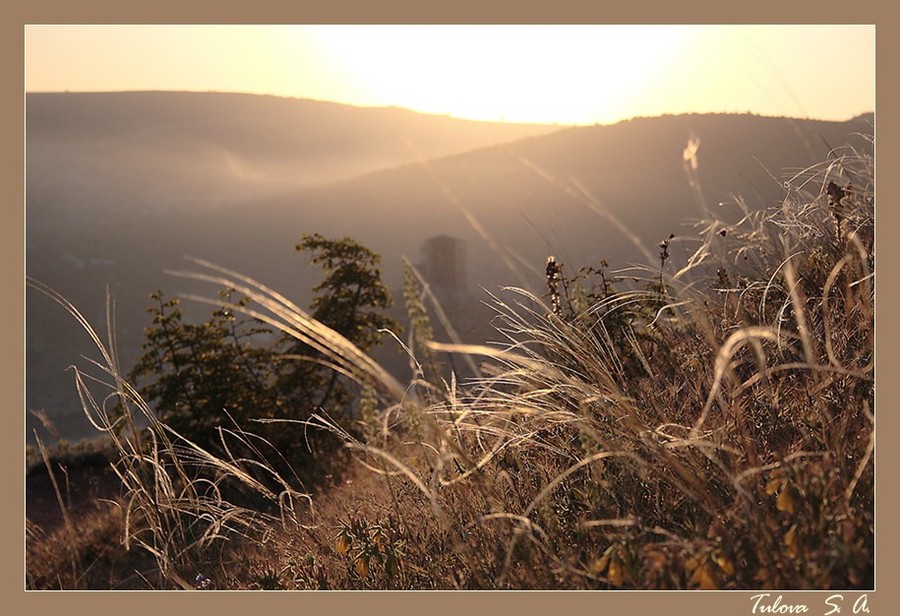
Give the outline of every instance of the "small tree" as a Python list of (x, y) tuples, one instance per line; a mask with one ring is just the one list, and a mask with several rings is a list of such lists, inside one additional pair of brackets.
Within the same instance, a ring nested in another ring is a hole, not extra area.
[[(352, 402), (348, 388), (339, 382), (338, 372), (328, 367), (313, 349), (286, 335), (277, 338), (272, 329), (255, 319), (238, 316), (228, 306), (245, 306), (247, 299), (234, 300), (232, 289), (221, 292), (223, 307), (214, 311), (206, 321), (195, 324), (185, 322), (177, 299), (166, 299), (162, 291), (153, 292), (152, 325), (146, 329), (142, 355), (129, 375), (146, 401), (156, 409), (161, 420), (183, 437), (218, 455), (246, 455), (239, 443), (228, 442), (228, 453), (223, 449), (219, 428), (231, 429), (236, 426), (265, 439), (278, 453), (274, 457), (295, 468), (302, 466), (307, 477), (320, 465), (313, 458), (341, 445), (336, 438), (325, 432), (318, 434), (305, 430), (302, 422), (325, 405), (333, 416), (348, 415)], [(380, 312), (391, 305), (391, 296), (379, 277), (380, 256), (351, 239), (329, 240), (317, 234), (304, 236), (296, 250), (309, 251), (311, 264), (322, 267), (326, 278), (314, 289), (311, 316), (347, 338), (363, 351), (370, 352), (381, 338), (380, 329), (398, 326)], [(289, 422), (251, 423), (256, 419), (283, 419)]]
[[(244, 426), (252, 417), (277, 417), (281, 405), (273, 389), (275, 364), (272, 351), (257, 340), (272, 333), (255, 320), (240, 319), (224, 307), (214, 311), (206, 321), (198, 324), (185, 323), (177, 299), (165, 299), (163, 291), (157, 291), (150, 296), (157, 303), (148, 309), (154, 322), (146, 331), (143, 353), (130, 374), (131, 380), (142, 383), (141, 394), (149, 402), (153, 403), (163, 421), (184, 437), (202, 446), (217, 449), (219, 441), (217, 427), (232, 427), (232, 420)], [(225, 305), (231, 301), (232, 291), (226, 290), (220, 294)]]
[[(327, 239), (318, 234), (304, 234), (296, 250), (308, 253), (311, 264), (321, 267), (325, 275), (324, 280), (313, 289), (315, 296), (310, 306), (312, 317), (347, 338), (362, 351), (368, 353), (381, 341), (383, 329), (399, 330), (399, 324), (381, 312), (392, 305), (392, 297), (381, 280), (380, 256), (351, 238)], [(318, 396), (309, 401), (317, 408), (329, 405), (345, 408), (349, 402), (346, 388), (339, 383), (337, 372), (314, 362), (286, 362), (280, 380), (283, 389), (291, 399), (307, 397), (311, 391), (318, 391)], [(286, 336), (282, 341), (287, 354), (317, 359), (319, 354), (306, 345)]]

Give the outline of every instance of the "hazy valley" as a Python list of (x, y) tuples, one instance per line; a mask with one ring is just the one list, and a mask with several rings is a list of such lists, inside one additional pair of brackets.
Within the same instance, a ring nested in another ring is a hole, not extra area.
[[(693, 251), (695, 230), (686, 222), (704, 217), (703, 206), (688, 181), (683, 154), (690, 140), (699, 143), (697, 177), (706, 205), (728, 220), (742, 216), (734, 200), (739, 194), (751, 208), (772, 206), (784, 196), (783, 180), (828, 158), (830, 149), (848, 144), (871, 152), (872, 115), (845, 122), (825, 122), (744, 115), (694, 115), (636, 119), (609, 126), (561, 127), (478, 123), (391, 109), (363, 109), (318, 102), (238, 95), (147, 92), (126, 94), (28, 94), (27, 99), (26, 273), (70, 298), (100, 330), (104, 328), (106, 287), (115, 301), (116, 331), (123, 364), (133, 361), (140, 349), (149, 293), (161, 287), (169, 296), (196, 288), (164, 270), (192, 268), (185, 255), (200, 257), (249, 275), (305, 305), (318, 275), (292, 248), (304, 232), (353, 237), (384, 256), (384, 276), (392, 290), (400, 287), (402, 255), (418, 263), (423, 240), (445, 234), (464, 241), (465, 288), (476, 307), (485, 289), (511, 283), (542, 293), (544, 259), (554, 253), (572, 270), (606, 259), (615, 270), (641, 261), (652, 266), (658, 241), (674, 233), (673, 262), (678, 266)], [(66, 437), (88, 435), (67, 366), (94, 352), (85, 334), (49, 299), (30, 289), (27, 294), (26, 407), (46, 410)], [(463, 322), (455, 325), (475, 337), (484, 333)], [(643, 249), (622, 232), (623, 226), (641, 240)]]

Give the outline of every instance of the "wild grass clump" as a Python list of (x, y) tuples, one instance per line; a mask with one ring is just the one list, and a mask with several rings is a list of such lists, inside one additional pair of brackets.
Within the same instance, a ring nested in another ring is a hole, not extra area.
[(489, 517), (509, 521), (512, 533), (496, 584), (520, 587), (685, 588), (870, 588), (873, 580), (874, 320), (874, 209), (871, 160), (853, 152), (794, 178), (780, 207), (746, 214), (736, 226), (706, 220), (698, 249), (684, 267), (672, 275), (665, 272), (672, 234), (660, 244), (660, 271), (645, 270), (644, 282), (627, 291), (612, 292), (605, 275), (565, 281), (557, 264), (548, 262), (550, 305), (522, 290), (512, 290), (513, 300), (495, 300), (504, 346), (481, 351), (495, 363), (494, 375), (476, 384), (476, 398), (456, 411), (448, 405), (443, 419), (461, 430), (458, 414), (478, 413), (483, 423), (469, 428), (480, 448), (496, 450), (489, 475), (512, 486), (496, 493), (503, 505)]
[(436, 553), (453, 553), (456, 585), (485, 588), (870, 588), (873, 580), (874, 322), (874, 209), (871, 159), (850, 152), (791, 179), (783, 202), (771, 210), (746, 211), (737, 225), (705, 220), (696, 250), (686, 264), (672, 264), (669, 235), (660, 244), (660, 270), (644, 269), (642, 282), (624, 291), (602, 266), (568, 278), (555, 259), (548, 260), (546, 297), (513, 288), (493, 299), (499, 342), (483, 347), (432, 344), (432, 349), (482, 355), (484, 378), (443, 390), (445, 399), (424, 409), (431, 435), (415, 439), (395, 425), (390, 451), (415, 450), (395, 461), (431, 505)]
[[(404, 345), (416, 378), (404, 386), (345, 339), (274, 292), (225, 270), (196, 276), (235, 289), (251, 303), (232, 307), (323, 351), (326, 360), (361, 386), (367, 397), (357, 430), (331, 417), (326, 407), (304, 422), (305, 428), (338, 434), (356, 462), (343, 481), (323, 494), (298, 493), (274, 471), (261, 444), (253, 457), (221, 458), (171, 432), (120, 376), (110, 355), (104, 366), (126, 408), (146, 418), (147, 430), (115, 431), (79, 376), (85, 407), (99, 428), (111, 432), (121, 454), (115, 468), (128, 488), (124, 537), (155, 556), (167, 581), (186, 587), (253, 588), (451, 589), (566, 588), (591, 589), (790, 589), (873, 588), (874, 570), (874, 170), (870, 155), (849, 151), (789, 179), (779, 206), (755, 211), (735, 197), (744, 215), (737, 224), (703, 220), (692, 256), (678, 264), (671, 248), (689, 240), (661, 229), (660, 266), (613, 272), (605, 262), (570, 275), (556, 259), (548, 260), (546, 296), (511, 287), (491, 296), (498, 339), (478, 346), (422, 340), (432, 333), (415, 272), (407, 271), (407, 302), (413, 314), (415, 339)], [(209, 478), (211, 468), (218, 477), (237, 478), (274, 504), (268, 513), (231, 505)], [(465, 355), (481, 375), (462, 383), (436, 366), (443, 353)], [(219, 436), (251, 444), (255, 437), (237, 428)], [(271, 470), (267, 485), (254, 478)]]

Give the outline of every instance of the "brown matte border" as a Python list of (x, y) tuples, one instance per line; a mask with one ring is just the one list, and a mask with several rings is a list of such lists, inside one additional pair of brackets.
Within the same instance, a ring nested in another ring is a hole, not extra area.
[[(412, 0), (336, 0), (314, 3), (283, 0), (266, 0), (227, 6), (220, 2), (157, 2), (134, 4), (110, 0), (83, 0), (77, 3), (33, 0), (29, 5), (3, 8), (3, 60), (8, 81), (3, 91), (4, 190), (2, 275), (8, 292), (0, 322), (0, 343), (3, 349), (2, 389), (11, 426), (3, 434), (7, 463), (3, 465), (4, 483), (17, 497), (23, 490), (22, 476), (24, 413), (24, 159), (23, 154), (24, 86), (24, 25), (29, 24), (88, 23), (658, 23), (853, 23), (876, 24), (878, 68), (878, 105), (888, 112), (878, 116), (878, 168), (896, 169), (896, 118), (892, 113), (896, 85), (883, 67), (896, 53), (896, 27), (891, 24), (885, 5), (870, 0), (801, 2), (758, 0), (749, 6), (712, 0), (618, 4), (570, 0), (557, 0), (551, 4), (504, 0), (490, 3), (458, 0), (438, 5)], [(335, 613), (459, 613), (460, 609), (476, 608), (481, 613), (590, 613), (719, 614), (752, 614), (752, 592), (417, 592), (405, 593), (315, 592), (306, 593), (24, 592), (24, 499), (10, 498), (17, 504), (3, 509), (3, 591), (17, 613), (154, 613), (171, 605), (181, 614), (198, 607), (224, 614), (241, 614), (250, 609), (290, 609), (315, 614), (327, 609)], [(898, 533), (890, 515), (895, 511), (897, 491), (882, 488), (877, 495), (877, 541), (876, 592), (868, 593), (868, 610), (874, 615), (894, 612), (893, 552)], [(896, 383), (884, 378), (897, 370), (889, 351), (878, 357), (878, 408), (881, 412), (879, 433), (891, 435), (897, 422), (889, 404), (896, 396)], [(877, 347), (891, 349), (897, 327), (889, 318), (897, 291), (884, 284), (878, 291)], [(786, 592), (784, 602), (809, 605), (809, 614), (826, 614), (828, 592)], [(877, 214), (877, 232), (896, 228), (896, 208), (890, 207), (894, 185), (879, 184), (878, 201), (890, 205)], [(890, 486), (897, 448), (888, 448), (877, 457), (883, 484)], [(879, 242), (879, 257), (882, 265), (896, 257), (897, 242)], [(851, 614), (853, 600), (862, 593), (846, 593), (842, 614)], [(831, 84), (822, 83), (822, 96), (827, 96)]]

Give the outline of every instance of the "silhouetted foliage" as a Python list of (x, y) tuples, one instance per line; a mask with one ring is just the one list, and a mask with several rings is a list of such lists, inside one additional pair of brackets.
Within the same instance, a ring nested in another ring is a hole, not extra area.
[[(381, 329), (399, 330), (399, 325), (381, 311), (392, 305), (392, 297), (381, 280), (380, 256), (350, 238), (328, 239), (318, 234), (304, 234), (296, 250), (308, 253), (310, 263), (321, 268), (325, 275), (324, 280), (313, 289), (315, 296), (311, 304), (311, 317), (348, 339), (362, 351), (368, 353), (378, 344), (382, 336)], [(338, 381), (338, 372), (317, 362), (318, 352), (292, 337), (284, 335), (281, 342), (287, 355), (314, 360), (284, 362), (279, 380), (280, 388), (292, 399), (308, 397), (317, 391), (318, 396), (307, 401), (316, 407), (343, 408), (351, 403), (345, 387)]]
[[(204, 447), (208, 447), (219, 441), (216, 427), (234, 427), (229, 415), (238, 425), (246, 425), (251, 417), (276, 416), (279, 402), (272, 387), (275, 363), (270, 349), (258, 342), (272, 332), (257, 321), (239, 317), (226, 307), (216, 309), (206, 321), (197, 324), (184, 322), (178, 299), (166, 299), (162, 290), (150, 295), (156, 304), (147, 309), (154, 322), (146, 331), (144, 352), (130, 375), (143, 381), (141, 392), (145, 399), (153, 402), (161, 418), (176, 432)], [(224, 290), (221, 295), (224, 304), (231, 302), (232, 290)]]
[[(333, 449), (340, 443), (330, 434), (309, 429), (303, 422), (323, 407), (331, 417), (351, 417), (353, 401), (337, 370), (322, 360), (315, 350), (286, 335), (280, 336), (259, 320), (240, 315), (248, 300), (233, 298), (234, 290), (226, 289), (220, 293), (223, 305), (201, 323), (185, 323), (178, 299), (167, 299), (161, 290), (150, 295), (156, 303), (148, 309), (153, 324), (147, 329), (142, 355), (129, 377), (140, 384), (139, 393), (154, 407), (162, 420), (182, 437), (220, 456), (224, 453), (239, 454), (248, 443), (234, 444), (221, 430), (241, 430), (260, 436), (284, 462), (313, 474), (313, 459), (321, 465), (323, 450)], [(310, 315), (368, 353), (378, 342), (383, 328), (397, 328), (396, 323), (379, 311), (391, 305), (391, 296), (379, 277), (380, 256), (349, 238), (333, 241), (316, 234), (304, 236), (296, 250), (311, 252), (310, 263), (322, 268), (326, 278), (316, 287)]]

